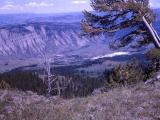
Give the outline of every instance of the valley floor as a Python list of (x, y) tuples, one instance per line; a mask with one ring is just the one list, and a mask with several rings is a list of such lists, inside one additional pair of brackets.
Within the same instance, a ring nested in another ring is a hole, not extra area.
[(63, 99), (58, 97), (53, 97), (49, 98), (49, 99), (31, 92), (25, 92), (5, 90), (0, 90), (0, 120), (160, 120), (160, 85), (156, 84), (157, 85), (145, 85), (142, 83), (138, 85), (130, 88), (117, 88), (110, 91), (106, 93), (97, 94), (83, 98), (76, 98), (68, 100)]

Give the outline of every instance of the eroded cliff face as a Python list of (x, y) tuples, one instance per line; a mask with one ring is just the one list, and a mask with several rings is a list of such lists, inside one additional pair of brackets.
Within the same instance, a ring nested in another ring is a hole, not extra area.
[(49, 50), (51, 52), (60, 52), (60, 51), (65, 49), (66, 48), (78, 48), (87, 45), (87, 43), (90, 41), (86, 38), (84, 38), (82, 39), (80, 35), (80, 30), (76, 28), (78, 26), (70, 25), (58, 25), (51, 23), (45, 24), (41, 23), (37, 24), (31, 24), (15, 26), (12, 26), (0, 28), (0, 55), (6, 56), (11, 55), (17, 54), (20, 55), (36, 55), (40, 53), (38, 52), (46, 51), (48, 54)]
[[(75, 16), (71, 15), (46, 17), (30, 18), (29, 21), (26, 21), (26, 17), (21, 23), (15, 21), (18, 19), (14, 16), (13, 19), (13, 24), (10, 19), (6, 18), (4, 20), (0, 21), (0, 71), (2, 70), (4, 71), (23, 66), (27, 66), (35, 64), (42, 64), (43, 61), (42, 54), (45, 54), (49, 58), (55, 59), (51, 62), (55, 65), (67, 65), (80, 64), (87, 60), (92, 60), (95, 58), (103, 58), (109, 56), (116, 55), (112, 53), (118, 52), (123, 53), (127, 51), (127, 53), (141, 51), (145, 51), (146, 47), (138, 49), (132, 49), (131, 46), (133, 46), (137, 43), (135, 41), (131, 44), (125, 47), (126, 48), (121, 48), (117, 50), (110, 49), (110, 45), (114, 42), (125, 36), (134, 29), (132, 26), (118, 31), (112, 35), (108, 35), (105, 33), (94, 37), (88, 36), (82, 36), (81, 26), (80, 25), (80, 21), (82, 18), (82, 13)], [(4, 18), (4, 16), (0, 17), (0, 18)], [(10, 20), (8, 23), (7, 20)], [(6, 24), (5, 20), (6, 19)]]
[(34, 23), (29, 23), (17, 25), (11, 25), (0, 27), (0, 65), (2, 70), (8, 70), (19, 67), (24, 66), (29, 66), (35, 64), (42, 64), (43, 60), (42, 54), (53, 60), (54, 65), (74, 65), (81, 64), (87, 60), (94, 60), (91, 58), (99, 58), (99, 56), (107, 56), (110, 54), (117, 52), (124, 52), (135, 51), (129, 46), (116, 50), (110, 49), (110, 44), (117, 39), (128, 34), (134, 28), (129, 28), (118, 31), (113, 35), (102, 34), (93, 37), (87, 36), (82, 36), (81, 26), (79, 22), (67, 23), (39, 22)]
[(0, 65), (5, 67), (5, 68), (9, 67), (10, 64), (14, 65), (14, 68), (18, 65), (17, 67), (22, 66), (30, 65), (39, 63), (39, 61), (42, 61), (42, 54), (44, 54), (50, 58), (54, 58), (54, 62), (63, 64), (67, 64), (75, 62), (81, 62), (87, 59), (89, 59), (100, 54), (104, 54), (107, 52), (111, 52), (109, 51), (108, 42), (108, 38), (107, 38), (103, 35), (93, 37), (81, 36), (82, 32), (80, 28), (80, 23), (60, 23), (46, 22), (44, 23), (30, 23), (18, 25), (11, 25), (0, 27)]

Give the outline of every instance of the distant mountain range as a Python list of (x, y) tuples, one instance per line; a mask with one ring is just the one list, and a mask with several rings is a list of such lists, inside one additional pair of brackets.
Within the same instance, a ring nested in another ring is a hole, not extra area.
[(76, 12), (78, 13), (69, 13), (53, 14), (0, 14), (0, 26), (11, 25), (18, 25), (30, 23), (44, 22), (45, 24), (45, 22), (60, 23), (69, 23), (80, 22), (83, 18), (83, 14), (80, 12)]
[[(5, 71), (24, 66), (38, 65), (40, 67), (43, 61), (42, 55), (40, 54), (45, 54), (48, 58), (52, 58), (53, 62), (53, 66), (83, 65), (87, 63), (93, 63), (99, 59), (103, 60), (101, 64), (102, 65), (96, 64), (87, 65), (87, 70), (91, 70), (100, 69), (103, 65), (103, 69), (106, 69), (108, 65), (115, 64), (119, 61), (110, 60), (110, 57), (123, 56), (121, 57), (127, 56), (126, 57), (134, 55), (135, 56), (139, 56), (139, 51), (145, 51), (148, 46), (138, 49), (132, 49), (128, 46), (124, 48), (122, 48), (117, 51), (110, 49), (109, 45), (112, 40), (122, 35), (122, 31), (124, 36), (126, 34), (133, 29), (131, 28), (126, 29), (118, 32), (114, 36), (109, 36), (105, 34), (93, 37), (82, 36), (81, 25), (80, 27), (80, 22), (83, 18), (83, 13), (73, 13), (71, 14), (53, 14), (55, 15), (47, 14), (26, 14), (14, 15), (10, 14), (6, 15), (0, 15), (0, 71)], [(154, 10), (157, 14), (157, 18), (154, 24), (155, 27), (160, 34), (160, 29), (158, 24), (160, 24), (160, 10)], [(79, 67), (78, 69), (84, 70), (85, 67)], [(121, 53), (126, 53), (127, 50), (128, 54), (118, 54)]]

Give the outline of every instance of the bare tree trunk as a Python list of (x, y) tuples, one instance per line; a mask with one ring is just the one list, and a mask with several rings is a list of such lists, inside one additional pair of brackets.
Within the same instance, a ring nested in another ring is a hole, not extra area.
[(62, 95), (61, 94), (60, 85), (59, 86), (59, 81), (56, 81), (57, 90), (58, 92), (58, 96)]
[(156, 30), (154, 29), (152, 24), (150, 24), (150, 25), (156, 36), (159, 42), (160, 42), (160, 38)]
[(158, 35), (156, 31), (151, 24), (149, 24), (144, 16), (143, 15), (143, 19), (142, 17), (144, 23), (148, 29), (154, 41), (155, 46), (158, 48), (160, 48), (160, 40)]
[(45, 69), (44, 74), (45, 72), (44, 77), (44, 82), (46, 78), (47, 80), (46, 79), (47, 82), (47, 96), (50, 97), (51, 96), (52, 86), (51, 73), (51, 68), (49, 59), (46, 59), (48, 58), (44, 55), (43, 54), (44, 66), (44, 71)]
[(42, 54), (44, 62), (44, 71), (45, 69), (43, 77), (44, 76), (44, 78), (43, 78), (45, 83), (46, 80), (47, 88), (47, 96), (50, 97), (51, 95), (51, 93), (53, 89), (52, 87), (53, 83), (56, 83), (58, 94), (60, 97), (60, 91), (59, 80), (58, 82), (57, 77), (54, 77), (56, 76), (52, 74), (51, 71), (51, 59), (47, 58), (46, 55), (44, 55)]
[(48, 80), (47, 78), (48, 82), (48, 96), (50, 97), (52, 89), (52, 87), (51, 84), (52, 86), (51, 81), (52, 81), (51, 78), (51, 71), (49, 70), (51, 70), (50, 66), (50, 62), (45, 63), (47, 64), (47, 74)]

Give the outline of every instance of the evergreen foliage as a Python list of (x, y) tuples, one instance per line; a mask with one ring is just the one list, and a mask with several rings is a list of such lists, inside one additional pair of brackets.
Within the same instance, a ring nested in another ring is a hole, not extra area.
[(10, 85), (10, 88), (18, 89), (24, 91), (31, 90), (29, 91), (37, 92), (39, 94), (45, 94), (46, 92), (46, 86), (38, 76), (38, 74), (32, 72), (26, 71), (14, 71), (16, 72), (10, 71), (12, 72), (8, 72), (6, 73), (0, 74), (0, 83), (3, 83), (4, 80), (8, 85), (9, 87)]
[(145, 17), (149, 23), (150, 23), (154, 22), (155, 16), (149, 6), (149, 0), (91, 0), (91, 5), (94, 10), (94, 12), (92, 12), (84, 11), (85, 20), (82, 21), (82, 27), (85, 34), (90, 35), (94, 35), (102, 33), (114, 33), (119, 30), (131, 27), (133, 30), (131, 31), (126, 35), (116, 39), (112, 41), (111, 46), (113, 48), (123, 47), (131, 43), (133, 40), (137, 39), (137, 43), (134, 47), (139, 47), (143, 45), (147, 44), (151, 42), (151, 37), (149, 34), (148, 30), (146, 30), (146, 27), (143, 22), (142, 17), (142, 16), (146, 16)]
[[(65, 80), (62, 85), (64, 89), (62, 89), (62, 97), (66, 98), (79, 97), (83, 97), (91, 94), (94, 90), (95, 89), (101, 87), (103, 84), (103, 80), (96, 78), (89, 77), (85, 76), (81, 76), (77, 75), (75, 76), (73, 76), (65, 77)], [(63, 84), (66, 82), (67, 82), (67, 84)]]
[(152, 49), (148, 52), (146, 56), (147, 56), (148, 60), (150, 60), (152, 66), (152, 70), (155, 71), (156, 71), (160, 70), (160, 50), (155, 48), (153, 49)]
[[(38, 93), (38, 94), (47, 95), (47, 85), (45, 81), (44, 83), (42, 79), (39, 75), (38, 72), (30, 71), (11, 71), (9, 72), (0, 74), (0, 89), (16, 89), (24, 91), (32, 91)], [(91, 94), (94, 90), (95, 89), (102, 86), (103, 85), (103, 81), (101, 79), (97, 78), (90, 77), (81, 75), (75, 75), (63, 76), (57, 75), (57, 80), (59, 81), (61, 93), (61, 97), (67, 98), (78, 97), (83, 97)], [(51, 95), (57, 95), (57, 88), (55, 82), (52, 86), (53, 90), (52, 89)]]
[(144, 81), (146, 77), (145, 73), (142, 68), (136, 60), (132, 60), (131, 62), (123, 65), (120, 65), (114, 68), (110, 71), (104, 74), (106, 74), (106, 86), (110, 88), (120, 87), (122, 86), (133, 85), (141, 81)]

